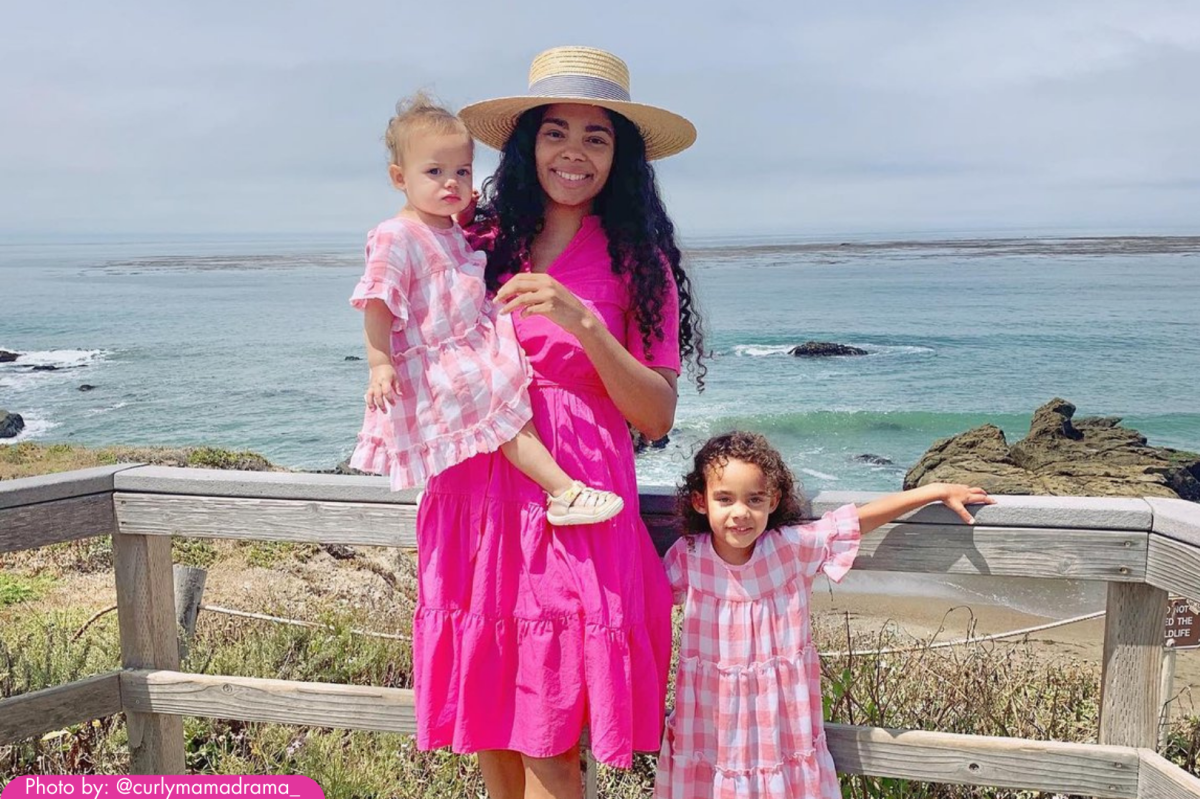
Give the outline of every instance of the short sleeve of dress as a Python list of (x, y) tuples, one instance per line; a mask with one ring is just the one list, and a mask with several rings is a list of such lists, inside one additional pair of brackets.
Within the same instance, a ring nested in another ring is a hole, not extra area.
[(679, 300), (678, 289), (668, 264), (664, 258), (663, 267), (667, 272), (667, 286), (662, 309), (662, 323), (659, 332), (661, 336), (652, 334), (649, 351), (647, 351), (638, 320), (635, 307), (631, 305), (627, 314), (626, 329), (626, 347), (635, 358), (648, 367), (672, 369), (678, 375), (681, 367), (681, 357), (679, 349)]
[(810, 579), (822, 570), (833, 582), (840, 582), (851, 567), (858, 552), (861, 535), (858, 510), (854, 504), (848, 504), (825, 514), (821, 519), (805, 525), (782, 527), (781, 531), (788, 542), (795, 549), (803, 570)]
[(672, 591), (674, 604), (682, 604), (685, 599), (688, 587), (687, 572), (687, 556), (689, 545), (689, 538), (685, 536), (678, 539), (670, 548), (664, 557), (663, 563)]
[(351, 305), (363, 311), (369, 299), (378, 299), (384, 302), (396, 320), (395, 329), (402, 327), (408, 318), (408, 291), (412, 269), (409, 243), (400, 231), (376, 228), (368, 236), (366, 248), (366, 268), (350, 298)]

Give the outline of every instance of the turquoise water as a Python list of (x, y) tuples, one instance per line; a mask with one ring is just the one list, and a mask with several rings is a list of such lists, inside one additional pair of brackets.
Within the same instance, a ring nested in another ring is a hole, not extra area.
[[(674, 483), (697, 441), (734, 426), (770, 433), (809, 489), (897, 489), (905, 470), (934, 440), (985, 422), (997, 423), (1014, 440), (1024, 434), (1032, 408), (1057, 395), (1075, 402), (1081, 415), (1121, 415), (1155, 444), (1200, 450), (1200, 411), (1195, 381), (1200, 372), (1200, 239), (1042, 240), (916, 243), (696, 242), (688, 253), (707, 319), (712, 357), (704, 394), (685, 385), (671, 444), (638, 459), (644, 483)], [(256, 450), (277, 463), (299, 468), (329, 468), (348, 455), (359, 424), (365, 366), (345, 357), (361, 355), (361, 319), (345, 302), (361, 267), (357, 241), (159, 241), (0, 246), (0, 348), (27, 353), (17, 364), (0, 364), (0, 407), (23, 414), (29, 427), (20, 439), (98, 444), (207, 444)], [(838, 341), (868, 349), (867, 357), (814, 360), (789, 357), (786, 348), (810, 339)], [(893, 462), (880, 466), (855, 459), (867, 453)], [(61, 367), (56, 371), (30, 371), (38, 363)]]

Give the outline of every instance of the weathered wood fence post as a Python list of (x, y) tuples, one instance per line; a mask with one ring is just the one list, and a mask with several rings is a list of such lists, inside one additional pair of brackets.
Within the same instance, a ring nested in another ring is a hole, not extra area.
[(179, 641), (179, 657), (181, 661), (185, 658), (193, 637), (202, 600), (207, 573), (205, 569), (176, 564), (173, 568), (174, 604), (177, 625), (181, 633)]
[[(157, 669), (178, 670), (180, 662), (172, 581), (171, 540), (169, 536), (132, 535), (117, 533), (112, 536), (114, 553), (122, 664), (124, 669)], [(131, 774), (179, 774), (185, 771), (182, 717), (126, 710), (126, 716), (131, 757)]]
[(1150, 585), (1138, 583), (1110, 583), (1108, 587), (1102, 677), (1101, 711), (1099, 743), (1154, 749), (1157, 745), (1161, 704), (1162, 637), (1167, 608), (1167, 592)]

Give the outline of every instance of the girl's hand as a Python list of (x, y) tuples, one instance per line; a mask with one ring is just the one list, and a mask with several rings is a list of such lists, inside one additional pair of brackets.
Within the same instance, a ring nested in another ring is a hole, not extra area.
[(478, 202), (480, 195), (479, 190), (473, 190), (468, 205), (461, 211), (456, 214), (455, 218), (459, 225), (464, 227), (470, 224), (474, 221)]
[(541, 273), (521, 273), (508, 280), (497, 292), (496, 299), (503, 304), (500, 313), (511, 313), (518, 310), (523, 314), (535, 314), (545, 316), (568, 332), (578, 336), (594, 316), (573, 293), (551, 276)]
[(365, 394), (367, 408), (373, 410), (384, 411), (401, 397), (400, 385), (393, 366), (389, 364), (382, 364), (371, 368), (368, 388)]
[(975, 520), (965, 506), (978, 504), (987, 505), (994, 504), (995, 500), (982, 488), (963, 484), (937, 484), (942, 503), (954, 511), (968, 524), (974, 524)]

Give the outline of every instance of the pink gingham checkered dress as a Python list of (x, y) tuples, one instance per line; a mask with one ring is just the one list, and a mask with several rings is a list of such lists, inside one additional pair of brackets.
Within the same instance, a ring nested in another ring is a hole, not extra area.
[(393, 361), (400, 386), (400, 399), (387, 411), (367, 409), (350, 465), (362, 471), (389, 475), (393, 490), (417, 486), (434, 475), (477, 454), (491, 452), (515, 436), (532, 415), (526, 365), (509, 316), (500, 316), (486, 294), (484, 281), (485, 253), (472, 251), (458, 225), (442, 230), (397, 216), (382, 223), (368, 234), (365, 272), (352, 294), (351, 304), (362, 310), (370, 298), (384, 301), (394, 317), (391, 338)]
[(740, 566), (726, 563), (715, 553), (709, 535), (686, 536), (675, 543), (664, 558), (676, 602), (685, 605), (674, 709), (669, 719), (656, 777), (655, 796), (664, 799), (840, 798), (839, 782), (824, 739), (819, 660), (812, 642), (809, 612), (812, 583), (819, 571), (839, 582), (851, 566), (858, 550), (860, 534), (857, 508), (849, 504), (810, 524), (767, 531), (759, 538), (749, 562)]

